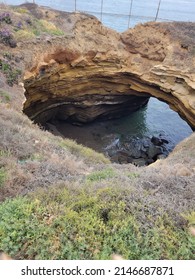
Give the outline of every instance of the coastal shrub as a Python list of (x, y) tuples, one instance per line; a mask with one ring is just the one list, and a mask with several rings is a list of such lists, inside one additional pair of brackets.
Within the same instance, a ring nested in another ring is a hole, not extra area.
[(15, 26), (14, 30), (17, 31), (22, 29), (23, 28), (23, 24), (22, 21), (19, 21)]
[(0, 137), (0, 146), (1, 150), (6, 151), (11, 151), (12, 155), (17, 157), (19, 159), (27, 158), (33, 154), (35, 153), (35, 148), (32, 144), (33, 130), (30, 130), (30, 121), (23, 115), (11, 109), (7, 109), (5, 110), (2, 105), (1, 107), (0, 114), (0, 132), (1, 130)]
[(59, 36), (64, 35), (64, 32), (58, 28), (51, 22), (45, 21), (47, 20), (39, 19), (41, 20), (35, 19), (37, 20), (34, 20), (32, 28), (32, 32), (33, 32), (35, 36), (39, 36), (43, 33), (46, 33), (50, 35), (57, 35)]
[(9, 93), (8, 93), (4, 91), (0, 90), (0, 102), (7, 103), (9, 103), (11, 99), (10, 100), (10, 96)]
[[(194, 235), (195, 225), (195, 211), (188, 213), (184, 215), (183, 215), (185, 219), (187, 219), (189, 223), (189, 232), (190, 234), (188, 238), (190, 243), (192, 244), (193, 250), (195, 253), (195, 233)], [(193, 231), (193, 235), (192, 232), (190, 232), (190, 228), (193, 228), (194, 229)]]
[(30, 160), (35, 161), (43, 161), (44, 159), (44, 158), (43, 154), (39, 153), (35, 153), (30, 156)]
[(39, 22), (42, 26), (43, 31), (45, 31), (45, 32), (50, 34), (51, 35), (64, 35), (64, 32), (55, 26), (55, 24), (51, 22), (41, 19), (40, 21), (39, 19)]
[(15, 11), (21, 14), (28, 14), (29, 12), (26, 8), (18, 7), (14, 9), (16, 10)]
[(3, 52), (3, 57), (7, 60), (9, 61), (13, 59), (14, 58), (13, 54), (9, 52), (5, 52), (4, 54)]
[(132, 172), (130, 173), (128, 173), (126, 174), (128, 178), (132, 179), (137, 178), (140, 176), (138, 173)]
[(18, 83), (18, 80), (20, 76), (21, 78), (22, 71), (19, 69), (13, 69), (8, 73), (7, 77), (7, 81), (8, 85), (13, 86), (13, 85)]
[(0, 169), (0, 188), (3, 187), (4, 183), (6, 179), (6, 172), (4, 168), (2, 166)]
[(20, 76), (21, 78), (22, 71), (19, 69), (15, 68), (9, 63), (5, 60), (1, 59), (0, 60), (0, 71), (4, 74), (5, 74), (7, 82), (9, 86), (13, 86), (13, 85), (18, 83), (18, 80)]
[(12, 24), (12, 21), (10, 13), (6, 12), (5, 12), (1, 14), (0, 15), (0, 22), (5, 22), (7, 24)]
[(125, 201), (121, 200), (121, 192), (115, 188), (103, 188), (95, 191), (85, 187), (76, 189), (64, 186), (60, 186), (46, 191), (42, 190), (29, 197), (19, 197), (12, 200), (8, 200), (0, 204), (0, 248), (14, 258), (19, 259), (109, 259), (113, 253), (120, 253), (124, 258), (131, 259), (194, 259), (194, 253), (191, 241), (188, 238), (188, 233), (180, 228), (176, 228), (170, 219), (165, 215), (157, 218), (154, 227), (145, 230), (136, 219), (133, 213), (128, 212)]
[(113, 169), (111, 168), (106, 168), (101, 171), (92, 172), (91, 174), (87, 176), (87, 180), (92, 181), (100, 181), (106, 179), (108, 179), (114, 177), (115, 173)]
[(5, 29), (1, 29), (0, 32), (0, 36), (1, 42), (3, 42), (5, 44), (9, 44), (9, 41), (12, 37), (11, 32), (9, 30)]
[(14, 38), (12, 33), (7, 29), (1, 29), (0, 32), (0, 43), (2, 43), (7, 46), (11, 46), (9, 47), (14, 48), (18, 45), (17, 44)]
[(195, 211), (192, 212), (187, 214), (184, 214), (183, 217), (189, 221), (189, 225), (191, 225), (195, 226)]
[(70, 139), (64, 139), (66, 140), (61, 140), (59, 143), (60, 147), (67, 149), (73, 154), (76, 156), (78, 156), (83, 157), (86, 162), (91, 163), (110, 163), (109, 159), (108, 159), (102, 154), (95, 151), (91, 149), (78, 144), (74, 141)]
[(28, 30), (19, 30), (15, 33), (15, 37), (17, 41), (30, 40), (34, 38), (35, 38), (35, 34), (32, 32)]
[(0, 160), (2, 156), (3, 157), (9, 157), (11, 154), (9, 150), (8, 151), (0, 150)]

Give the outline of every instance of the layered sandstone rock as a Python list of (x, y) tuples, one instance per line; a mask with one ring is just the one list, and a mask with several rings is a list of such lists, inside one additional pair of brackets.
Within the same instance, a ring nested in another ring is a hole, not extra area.
[(32, 68), (27, 69), (24, 82), (26, 101), (24, 105), (24, 112), (32, 119), (39, 122), (44, 122), (54, 118), (83, 122), (88, 122), (98, 118), (108, 118), (117, 117), (138, 109), (146, 103), (149, 96), (153, 96), (169, 104), (171, 108), (179, 113), (194, 129), (195, 126), (195, 23), (152, 23), (142, 24), (121, 34), (103, 26), (96, 18), (82, 14), (65, 14), (64, 19), (64, 28), (67, 34), (63, 37), (51, 38), (45, 37), (43, 41), (37, 42), (34, 47), (37, 51), (31, 62)]

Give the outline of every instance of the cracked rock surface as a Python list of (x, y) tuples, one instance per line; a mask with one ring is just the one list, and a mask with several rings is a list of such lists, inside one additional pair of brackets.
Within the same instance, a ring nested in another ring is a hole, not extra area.
[[(89, 122), (98, 118), (103, 119), (118, 117), (136, 110), (146, 104), (149, 97), (153, 96), (165, 102), (183, 118), (194, 129), (195, 123), (195, 23), (180, 22), (168, 23), (152, 23), (141, 24), (121, 34), (102, 25), (95, 17), (78, 13), (69, 14), (65, 13), (63, 24), (66, 32), (64, 36), (52, 38), (47, 37), (43, 40), (36, 41), (34, 45), (30, 42), (31, 54), (26, 70), (24, 82), (26, 100), (24, 106), (24, 112), (32, 119), (38, 122), (45, 122), (53, 118), (81, 122)], [(24, 47), (29, 48), (26, 41)]]

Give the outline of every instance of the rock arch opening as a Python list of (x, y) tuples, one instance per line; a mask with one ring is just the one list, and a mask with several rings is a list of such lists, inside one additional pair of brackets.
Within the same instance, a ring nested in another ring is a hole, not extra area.
[[(184, 79), (168, 76), (169, 80), (175, 89), (180, 90), (180, 94), (162, 87), (156, 83), (143, 80), (137, 75), (116, 69), (105, 68), (100, 65), (97, 67), (69, 67), (59, 64), (55, 71), (52, 69), (42, 72), (42, 68), (40, 67), (37, 75), (24, 80), (26, 101), (24, 105), (24, 113), (28, 115), (32, 120), (39, 123), (43, 123), (53, 119), (66, 120), (75, 123), (87, 123), (98, 119), (102, 120), (116, 118), (126, 115), (137, 110), (146, 105), (150, 97), (154, 97), (166, 103), (175, 111), (194, 129), (195, 124), (193, 108), (189, 107), (191, 100), (187, 105), (187, 99), (181, 92), (187, 92), (189, 87)], [(187, 95), (190, 96), (190, 89)]]
[[(162, 91), (155, 85), (144, 84), (139, 78), (131, 74), (125, 73), (114, 75), (110, 77), (98, 73), (85, 77), (82, 71), (82, 77), (75, 79), (66, 89), (67, 81), (60, 81), (49, 86), (49, 94), (53, 93), (53, 97), (51, 97), (47, 100), (44, 99), (48, 94), (46, 87), (48, 84), (48, 77), (45, 81), (42, 88), (39, 84), (39, 93), (42, 99), (34, 102), (32, 106), (24, 108), (24, 112), (32, 118), (36, 122), (40, 123), (55, 134), (57, 129), (63, 136), (77, 140), (78, 143), (83, 144), (103, 153), (110, 158), (112, 162), (122, 163), (132, 163), (138, 166), (142, 166), (150, 164), (158, 159), (166, 157), (171, 150), (172, 146), (167, 136), (162, 133), (157, 135), (148, 133), (131, 135), (120, 131), (124, 129), (118, 121), (107, 121), (123, 117), (123, 121), (128, 122), (130, 126), (135, 119), (124, 118), (133, 112), (142, 110), (144, 112), (150, 97), (154, 95), (163, 101), (168, 100), (167, 93)], [(37, 85), (33, 85), (27, 81), (26, 94), (29, 93), (28, 86), (35, 91)], [(59, 86), (61, 89), (65, 87), (61, 94), (55, 95), (55, 88)], [(174, 96), (171, 100), (172, 108), (176, 102)], [(38, 82), (43, 82), (44, 73), (41, 78)], [(64, 94), (68, 87), (68, 97)], [(118, 130), (112, 127), (118, 124)], [(25, 106), (30, 102), (27, 98)], [(144, 127), (144, 120), (141, 119), (139, 125), (143, 122)], [(96, 119), (100, 121), (92, 124)], [(88, 124), (87, 126), (79, 127), (84, 124)], [(33, 92), (32, 97), (37, 96)]]
[(195, 63), (194, 51), (195, 23), (151, 23), (140, 25), (121, 34), (102, 26), (97, 19), (81, 15), (77, 15), (71, 28), (72, 35), (59, 39), (45, 41), (42, 45), (47, 51), (36, 56), (33, 67), (26, 72), (24, 82), (26, 101), (24, 105), (24, 113), (37, 123), (44, 123), (54, 119), (68, 121), (74, 123), (87, 123), (97, 120), (117, 118), (128, 114), (141, 108), (147, 104), (149, 97), (154, 97), (168, 104), (172, 110), (176, 111), (190, 126), (194, 131), (195, 125), (195, 71), (194, 67)]

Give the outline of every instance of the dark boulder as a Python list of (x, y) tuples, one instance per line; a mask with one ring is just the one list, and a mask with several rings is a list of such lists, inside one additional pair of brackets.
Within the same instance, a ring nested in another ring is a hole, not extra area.
[(159, 146), (161, 146), (163, 144), (163, 140), (162, 142), (161, 138), (154, 136), (152, 136), (151, 141), (154, 145)]
[(131, 163), (135, 165), (140, 167), (143, 166), (147, 165), (147, 160), (142, 158), (138, 158), (140, 159), (133, 159)]
[(150, 146), (147, 152), (149, 158), (151, 159), (155, 159), (157, 156), (158, 155), (163, 153), (163, 151), (162, 147), (157, 146), (153, 145), (150, 145)]

